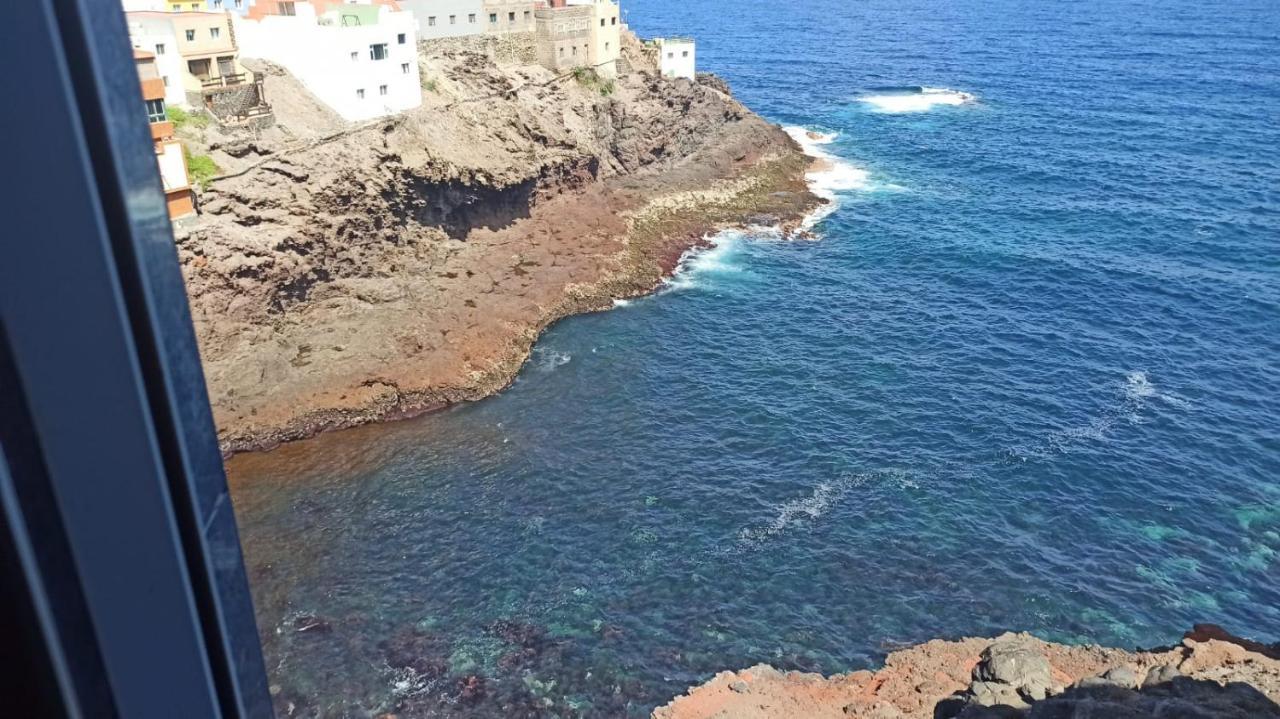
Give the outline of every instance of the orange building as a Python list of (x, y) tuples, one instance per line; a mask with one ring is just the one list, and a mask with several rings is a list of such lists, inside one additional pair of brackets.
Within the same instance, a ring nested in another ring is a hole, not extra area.
[(158, 165), (166, 197), (167, 208), (171, 221), (195, 214), (194, 197), (189, 178), (186, 161), (181, 143), (174, 137), (174, 126), (168, 119), (165, 103), (165, 86), (156, 66), (155, 55), (150, 52), (134, 49), (134, 58), (140, 81)]

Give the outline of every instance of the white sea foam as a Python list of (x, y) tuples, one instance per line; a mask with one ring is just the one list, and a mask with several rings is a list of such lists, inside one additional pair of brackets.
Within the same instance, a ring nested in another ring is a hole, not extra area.
[(814, 522), (824, 516), (852, 490), (868, 485), (872, 481), (894, 485), (901, 489), (918, 489), (918, 484), (907, 473), (896, 471), (844, 475), (836, 479), (819, 482), (808, 495), (789, 500), (777, 506), (777, 515), (766, 524), (744, 528), (739, 532), (736, 546), (728, 551), (732, 553), (737, 551), (758, 549), (764, 543), (798, 525)]
[(540, 370), (549, 372), (570, 362), (572, 358), (571, 354), (550, 349), (540, 348), (535, 348), (532, 353), (536, 356), (536, 362), (535, 366)]
[(633, 302), (629, 299), (622, 299), (614, 299), (613, 303), (613, 307), (617, 308), (621, 308), (630, 306)]
[(747, 234), (739, 230), (725, 230), (704, 237), (704, 244), (685, 251), (672, 274), (665, 281), (665, 288), (669, 290), (684, 290), (696, 287), (705, 276), (714, 274), (739, 273), (745, 269), (734, 260), (736, 247)]
[(912, 91), (870, 95), (858, 98), (859, 101), (872, 106), (876, 112), (895, 113), (927, 112), (938, 106), (956, 106), (975, 103), (978, 99), (973, 94), (947, 88), (922, 87)]
[(830, 144), (838, 137), (838, 133), (824, 133), (797, 126), (783, 128), (801, 147), (805, 154), (818, 159), (818, 168), (806, 173), (806, 180), (813, 193), (826, 200), (827, 204), (810, 213), (802, 223), (802, 229), (810, 230), (821, 220), (836, 210), (840, 193), (871, 189), (869, 172), (825, 150), (823, 146)]

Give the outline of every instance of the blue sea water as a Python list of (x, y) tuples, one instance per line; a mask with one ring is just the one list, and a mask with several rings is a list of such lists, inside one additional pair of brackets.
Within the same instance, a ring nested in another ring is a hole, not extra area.
[(1193, 622), (1216, 622), (1257, 639), (1280, 640), (1280, 4), (1267, 0), (1116, 0), (1112, 2), (813, 0), (805, 2), (626, 0), (627, 22), (642, 35), (695, 34), (701, 69), (722, 74), (746, 104), (776, 122), (827, 134), (839, 206), (817, 225), (818, 241), (781, 241), (764, 233), (726, 233), (657, 295), (556, 324), (540, 341), (514, 387), (498, 397), (414, 420), (342, 432), (229, 463), (272, 681), (280, 700), (324, 716), (357, 716), (398, 706), (408, 716), (640, 716), (719, 670), (758, 663), (828, 672), (875, 666), (891, 648), (928, 639), (1025, 629), (1054, 640), (1146, 647), (1174, 642)]

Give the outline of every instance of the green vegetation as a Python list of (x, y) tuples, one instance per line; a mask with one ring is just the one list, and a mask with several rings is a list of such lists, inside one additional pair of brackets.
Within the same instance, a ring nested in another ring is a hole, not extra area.
[(192, 180), (203, 190), (207, 190), (210, 179), (218, 175), (221, 171), (212, 158), (206, 155), (196, 155), (191, 153), (184, 144), (183, 149), (189, 174)]
[(437, 82), (435, 78), (428, 79), (424, 72), (421, 76), (421, 87), (425, 90), (435, 93), (439, 92)]
[(599, 91), (601, 95), (607, 96), (612, 94), (615, 88), (613, 81), (602, 78), (593, 68), (583, 67), (578, 67), (573, 69), (572, 74), (575, 80), (580, 84), (588, 88), (593, 88)]
[(202, 130), (210, 124), (210, 120), (209, 116), (202, 112), (189, 112), (179, 107), (171, 107), (167, 107), (167, 114), (169, 119), (173, 124), (176, 131), (189, 127)]

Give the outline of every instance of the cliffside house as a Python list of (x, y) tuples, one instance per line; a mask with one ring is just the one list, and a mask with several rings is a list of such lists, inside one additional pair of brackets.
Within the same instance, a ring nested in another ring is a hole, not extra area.
[(234, 16), (236, 36), (243, 56), (265, 59), (283, 66), (312, 93), (346, 120), (357, 121), (396, 113), (420, 106), (422, 99), (416, 40), (416, 22), (412, 13), (403, 11), (395, 0), (365, 0), (359, 2), (328, 0), (258, 0), (244, 17)]
[(531, 32), (535, 31), (535, 20), (534, 16), (536, 9), (548, 5), (544, 0), (483, 0), (482, 19), (485, 33), (503, 35), (512, 33)]
[(621, 29), (619, 5), (611, 0), (551, 0), (549, 7), (535, 9), (535, 40), (539, 63), (557, 72), (564, 72), (579, 67), (593, 68), (601, 77), (612, 78), (617, 74), (616, 63), (620, 56)]
[(425, 40), (476, 35), (484, 33), (486, 25), (484, 21), (486, 17), (482, 0), (397, 0), (402, 10), (411, 12), (415, 18), (418, 38)]
[(203, 107), (207, 91), (213, 88), (245, 82), (247, 77), (238, 59), (238, 53), (229, 17), (226, 13), (141, 11), (126, 13), (132, 46), (156, 54), (158, 70), (166, 83), (166, 99), (171, 105)]
[(659, 61), (660, 73), (666, 77), (678, 77), (692, 80), (696, 79), (696, 49), (695, 40), (688, 38), (657, 38), (652, 41), (659, 51)]
[(174, 138), (174, 125), (168, 118), (165, 100), (166, 91), (153, 53), (134, 49), (134, 59), (140, 82), (160, 175), (166, 198), (167, 210), (172, 221), (195, 213), (193, 196), (183, 149), (179, 141)]

